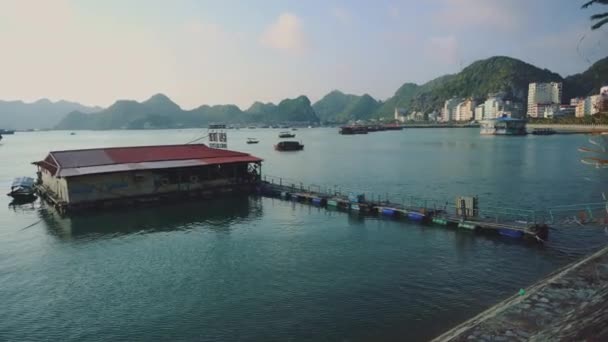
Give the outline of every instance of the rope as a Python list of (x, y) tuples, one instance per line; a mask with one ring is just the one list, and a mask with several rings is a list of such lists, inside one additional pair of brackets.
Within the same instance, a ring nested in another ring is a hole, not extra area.
[(32, 227), (42, 222), (42, 219), (39, 220), (27, 226), (20, 229), (20, 230), (24, 230)]

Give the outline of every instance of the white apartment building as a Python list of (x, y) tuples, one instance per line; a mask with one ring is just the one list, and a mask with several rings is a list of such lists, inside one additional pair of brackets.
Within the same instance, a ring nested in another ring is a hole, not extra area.
[(395, 108), (394, 113), (394, 119), (395, 121), (404, 122), (406, 121), (406, 110), (403, 108)]
[(474, 118), (477, 121), (483, 120), (484, 118), (484, 114), (485, 104), (483, 103), (475, 107)]
[(531, 117), (541, 117), (544, 113), (539, 111), (538, 105), (557, 104), (557, 105), (561, 104), (562, 94), (562, 82), (552, 82), (548, 83), (529, 83), (528, 100), (528, 106), (527, 115)]
[(483, 110), (484, 119), (496, 119), (504, 104), (502, 98), (498, 97), (489, 97), (484, 103), (484, 112)]
[(445, 101), (444, 106), (442, 110), (442, 121), (446, 122), (448, 121), (455, 120), (455, 110), (459, 103), (460, 104), (463, 100), (464, 99), (454, 97), (450, 99)]
[(470, 98), (458, 104), (454, 111), (454, 116), (453, 120), (458, 121), (469, 121), (473, 118), (475, 106), (475, 102), (471, 99)]

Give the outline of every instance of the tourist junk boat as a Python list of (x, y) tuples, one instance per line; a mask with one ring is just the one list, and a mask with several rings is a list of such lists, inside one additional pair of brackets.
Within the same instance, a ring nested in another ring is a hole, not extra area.
[(533, 135), (551, 135), (556, 134), (556, 131), (554, 129), (550, 128), (534, 128), (532, 132)]
[(284, 131), (279, 133), (279, 138), (294, 138), (295, 136), (295, 134), (293, 133), (291, 133), (287, 131)]
[(34, 187), (35, 181), (32, 177), (20, 177), (19, 178), (15, 178), (11, 186), (10, 191), (7, 195), (13, 197), (14, 200), (19, 201), (25, 201), (35, 199), (35, 191)]
[(304, 145), (299, 142), (295, 141), (281, 141), (274, 146), (276, 151), (296, 151), (303, 150), (304, 146)]
[(254, 138), (247, 138), (247, 144), (255, 144), (259, 143), (259, 140), (258, 140)]
[(483, 135), (527, 135), (526, 126), (526, 119), (521, 119), (506, 117), (501, 117), (496, 119), (482, 120), (480, 123), (481, 131), (479, 132)]

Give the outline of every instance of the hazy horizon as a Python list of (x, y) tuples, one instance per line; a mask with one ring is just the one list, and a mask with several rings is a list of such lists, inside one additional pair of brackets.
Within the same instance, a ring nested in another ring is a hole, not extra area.
[(119, 99), (142, 101), (157, 93), (165, 94), (185, 110), (205, 104), (235, 104), (245, 110), (255, 101), (276, 103), (283, 99), (306, 95), (314, 102), (334, 89), (353, 94), (367, 93), (377, 99), (386, 100), (405, 82), (423, 83), (444, 74), (457, 72), (474, 61), (497, 55), (513, 57), (566, 76), (584, 71), (594, 62), (608, 55), (608, 47), (599, 39), (607, 34), (605, 30), (590, 31), (589, 16), (597, 12), (597, 8), (580, 10), (583, 1), (553, 0), (526, 1), (460, 0), (350, 2), (332, 1), (328, 2), (268, 1), (255, 5), (230, 1), (218, 4), (207, 1), (184, 0), (177, 2), (148, 1), (104, 2), (59, 0), (51, 2), (0, 0), (0, 41), (3, 47), (3, 58), (0, 62), (0, 99), (33, 102), (42, 98), (78, 102), (86, 105), (107, 107)]

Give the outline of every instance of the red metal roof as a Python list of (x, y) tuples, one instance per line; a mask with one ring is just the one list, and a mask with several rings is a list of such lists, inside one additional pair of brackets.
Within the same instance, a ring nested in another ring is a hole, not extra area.
[[(50, 152), (45, 161), (56, 161), (60, 176), (65, 176), (146, 169), (163, 168), (249, 162), (259, 162), (263, 160), (243, 152), (211, 148), (203, 144), (188, 144), (182, 145), (137, 146), (131, 147), (118, 147), (60, 151)], [(42, 167), (46, 166), (41, 162), (37, 162)], [(55, 169), (50, 171), (55, 173)]]

